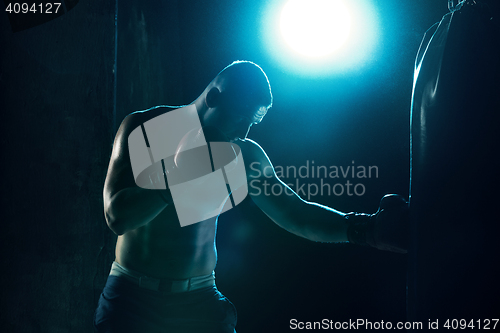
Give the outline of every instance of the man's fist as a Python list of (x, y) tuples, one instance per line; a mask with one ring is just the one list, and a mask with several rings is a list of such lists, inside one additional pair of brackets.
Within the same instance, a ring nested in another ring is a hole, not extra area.
[(349, 225), (347, 233), (349, 241), (355, 244), (371, 246), (381, 250), (385, 250), (400, 253), (407, 253), (409, 221), (409, 209), (408, 204), (402, 196), (394, 194), (390, 194), (383, 197), (380, 203), (380, 207), (376, 213), (372, 215), (355, 213), (348, 213), (345, 217)]

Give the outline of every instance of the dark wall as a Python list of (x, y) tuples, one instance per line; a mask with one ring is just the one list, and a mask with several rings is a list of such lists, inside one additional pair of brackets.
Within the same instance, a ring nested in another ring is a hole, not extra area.
[(189, 102), (183, 101), (182, 51), (180, 47), (180, 26), (177, 1), (147, 2), (141, 2), (129, 0), (120, 0), (118, 4), (117, 85), (117, 98), (116, 102), (117, 116), (117, 127), (126, 115), (134, 111), (146, 109), (161, 104), (178, 105)]
[(0, 108), (2, 116), (1, 128), (2, 170), (1, 232), (2, 280), (0, 323), (2, 332), (91, 332), (92, 309), (97, 291), (103, 282), (104, 262), (109, 260), (110, 233), (106, 228), (102, 212), (102, 188), (111, 147), (114, 103), (113, 95), (114, 73), (114, 2), (95, 2), (82, 2), (67, 13), (52, 21), (20, 32), (12, 33), (5, 13), (0, 14), (1, 43)]
[[(103, 216), (102, 191), (115, 131), (126, 114), (168, 101), (179, 104), (182, 99), (182, 90), (177, 10), (175, 1), (152, 5), (127, 1), (113, 2), (83, 2), (57, 19), (23, 31), (13, 33), (6, 15), (0, 15), (2, 36), (0, 81), (2, 122), (2, 223), (1, 243), (3, 271), (2, 282), (7, 287), (2, 289), (0, 317), (2, 332), (88, 332), (92, 330), (92, 315), (113, 259), (115, 236), (107, 227)], [(119, 13), (118, 34), (115, 28), (115, 13)]]

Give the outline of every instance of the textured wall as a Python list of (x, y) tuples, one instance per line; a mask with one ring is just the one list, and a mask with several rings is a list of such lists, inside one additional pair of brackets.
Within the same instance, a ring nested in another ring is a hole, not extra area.
[(2, 279), (0, 322), (2, 332), (91, 332), (92, 311), (109, 255), (113, 236), (106, 228), (102, 212), (102, 189), (113, 132), (114, 1), (104, 2), (91, 1), (81, 3), (64, 15), (52, 21), (20, 32), (12, 33), (6, 15), (0, 15), (1, 43), (0, 106), (2, 117), (1, 127), (2, 171), (1, 231)]
[(179, 26), (177, 1), (149, 2), (143, 2), (128, 0), (119, 0), (118, 5), (117, 83), (117, 126), (126, 115), (134, 111), (143, 110), (156, 105), (164, 104), (177, 105), (192, 101), (183, 101), (181, 73), (182, 66), (181, 57)]
[[(180, 56), (176, 1), (154, 6), (125, 0), (117, 2), (82, 1), (69, 12), (54, 20), (13, 34), (6, 15), (0, 15), (1, 42), (0, 105), (1, 114), (2, 184), (2, 200), (0, 241), (3, 268), (1, 297), (0, 330), (6, 332), (92, 332), (92, 317), (99, 294), (102, 290), (113, 257), (115, 236), (106, 226), (102, 210), (102, 190), (115, 132), (124, 116), (133, 111), (169, 101), (182, 101), (180, 74)], [(115, 34), (115, 11), (118, 11), (118, 34)]]

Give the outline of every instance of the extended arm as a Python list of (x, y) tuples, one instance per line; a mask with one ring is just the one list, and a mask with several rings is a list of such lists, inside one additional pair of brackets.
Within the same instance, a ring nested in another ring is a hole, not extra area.
[[(409, 219), (408, 203), (399, 195), (387, 195), (382, 198), (379, 210), (374, 214), (343, 213), (332, 208), (304, 200), (277, 177), (271, 163), (262, 148), (249, 139), (238, 144), (242, 147), (247, 173), (250, 195), (258, 207), (277, 224), (290, 232), (313, 241), (328, 242), (349, 242), (395, 252), (406, 253), (406, 249)], [(265, 192), (265, 185), (269, 188), (280, 187), (280, 189), (269, 192)], [(276, 196), (272, 193), (282, 193)]]
[[(275, 173), (271, 163), (262, 148), (250, 140), (238, 143), (242, 150), (246, 166), (250, 197), (265, 214), (279, 226), (294, 234), (314, 241), (327, 242), (347, 242), (347, 225), (344, 213), (320, 204), (303, 200), (300, 196), (278, 178)], [(264, 191), (264, 184), (270, 188), (279, 186), (281, 195), (273, 195)]]
[[(347, 224), (344, 218), (345, 214), (329, 207), (317, 203), (304, 200), (278, 178), (275, 175), (271, 178), (264, 178), (270, 186), (282, 186), (283, 194), (278, 196), (270, 195), (265, 195), (263, 190), (259, 195), (252, 194), (252, 189), (250, 192), (252, 199), (261, 210), (278, 225), (290, 232), (313, 241), (326, 242), (344, 242), (348, 241), (347, 234)], [(256, 186), (257, 180), (251, 185)]]

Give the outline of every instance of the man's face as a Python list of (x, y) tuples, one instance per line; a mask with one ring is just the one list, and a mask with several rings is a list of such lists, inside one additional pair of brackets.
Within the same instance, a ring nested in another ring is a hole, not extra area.
[(214, 126), (227, 136), (229, 140), (245, 139), (252, 125), (259, 123), (263, 118), (267, 110), (267, 107), (253, 103), (246, 103), (243, 101), (224, 101), (217, 106), (208, 110), (204, 117), (204, 126)]

